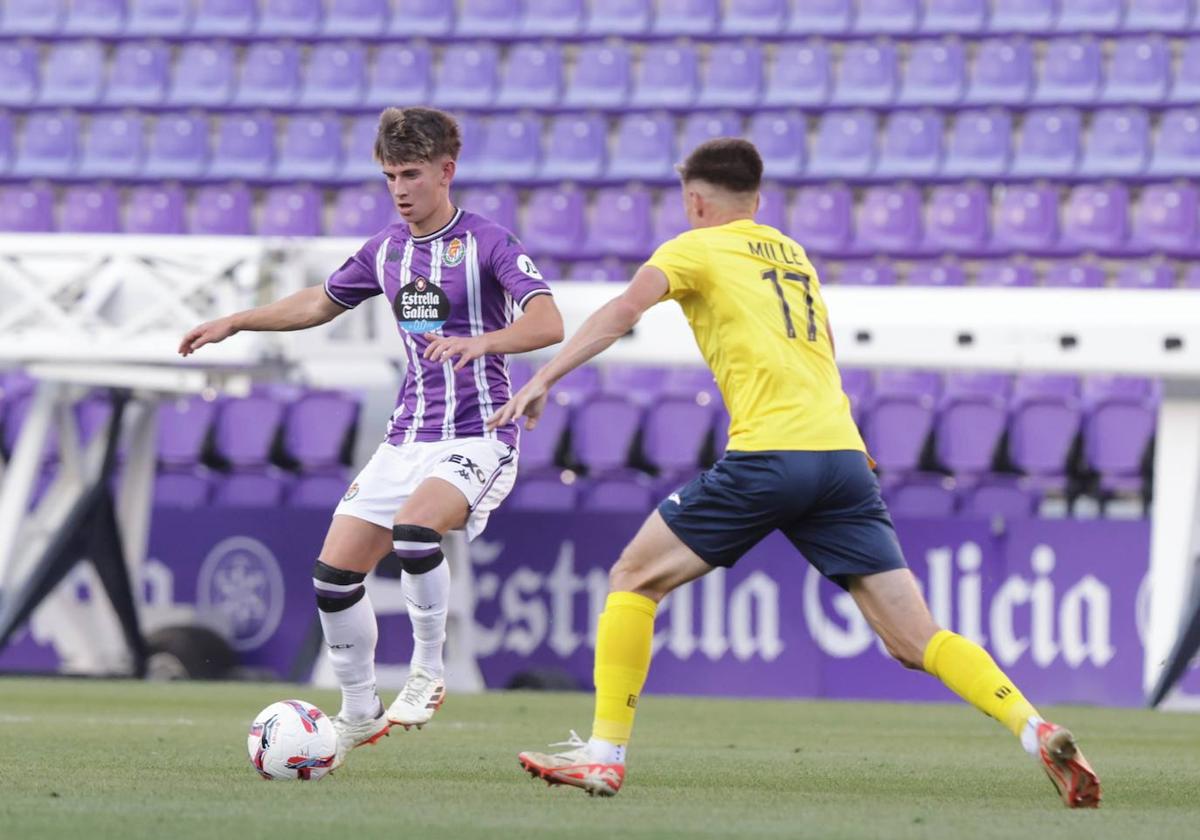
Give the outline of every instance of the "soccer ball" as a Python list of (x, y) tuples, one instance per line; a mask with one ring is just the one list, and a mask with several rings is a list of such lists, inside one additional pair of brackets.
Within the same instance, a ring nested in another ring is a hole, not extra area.
[(257, 715), (250, 727), (247, 744), (250, 761), (260, 775), (267, 780), (318, 780), (329, 772), (334, 762), (337, 738), (333, 725), (319, 708), (299, 700), (286, 700), (271, 704)]

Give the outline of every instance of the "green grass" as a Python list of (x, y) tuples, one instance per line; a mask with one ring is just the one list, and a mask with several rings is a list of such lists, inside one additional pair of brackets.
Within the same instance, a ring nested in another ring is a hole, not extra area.
[(1052, 837), (1200, 837), (1200, 721), (1191, 715), (1077, 708), (1053, 710), (1055, 718), (1072, 725), (1105, 783), (1104, 808), (1090, 813), (1063, 809), (1042, 773), (999, 726), (964, 706), (710, 700), (647, 696), (642, 705), (626, 789), (613, 800), (591, 799), (575, 789), (550, 788), (519, 771), (514, 753), (565, 738), (571, 726), (587, 736), (591, 698), (581, 694), (501, 693), (451, 697), (433, 725), (418, 733), (398, 730), (375, 746), (357, 750), (343, 770), (319, 783), (264, 782), (250, 769), (244, 747), (248, 721), (268, 702), (296, 695), (336, 712), (334, 694), (293, 685), (166, 684), (0, 678), (0, 836), (7, 838), (204, 838), (210, 840), (253, 838), (392, 839), (647, 837), (996, 838), (1031, 840)]

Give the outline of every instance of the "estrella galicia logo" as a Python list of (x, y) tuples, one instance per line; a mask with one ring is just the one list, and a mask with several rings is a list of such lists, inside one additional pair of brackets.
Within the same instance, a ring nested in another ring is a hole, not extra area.
[(393, 302), (393, 311), (400, 326), (409, 333), (422, 334), (440, 329), (448, 319), (450, 314), (450, 301), (442, 290), (423, 276), (417, 275), (414, 280), (400, 289)]
[(232, 647), (238, 651), (254, 650), (269, 640), (278, 628), (283, 614), (285, 595), (284, 581), (277, 559), (266, 545), (251, 537), (237, 536), (223, 540), (213, 547), (201, 564), (197, 584), (197, 607), (201, 618), (210, 617), (223, 629)]

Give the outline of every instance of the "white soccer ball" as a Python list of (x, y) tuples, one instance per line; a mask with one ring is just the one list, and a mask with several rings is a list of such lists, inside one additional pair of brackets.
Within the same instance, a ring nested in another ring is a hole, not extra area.
[(250, 727), (247, 744), (251, 763), (262, 777), (269, 780), (318, 780), (330, 772), (335, 756), (337, 735), (331, 722), (318, 707), (299, 700), (286, 700), (271, 704), (258, 714)]

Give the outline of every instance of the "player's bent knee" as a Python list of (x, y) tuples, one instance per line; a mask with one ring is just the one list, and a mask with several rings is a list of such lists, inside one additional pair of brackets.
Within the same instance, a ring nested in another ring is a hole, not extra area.
[(366, 593), (364, 583), (367, 574), (333, 566), (317, 559), (313, 571), (313, 584), (318, 609), (325, 613), (339, 612), (350, 608), (362, 600)]
[(404, 573), (412, 575), (421, 575), (432, 571), (444, 562), (444, 555), (441, 548), (442, 534), (434, 529), (418, 525), (396, 524), (393, 528), (393, 551), (400, 558)]

